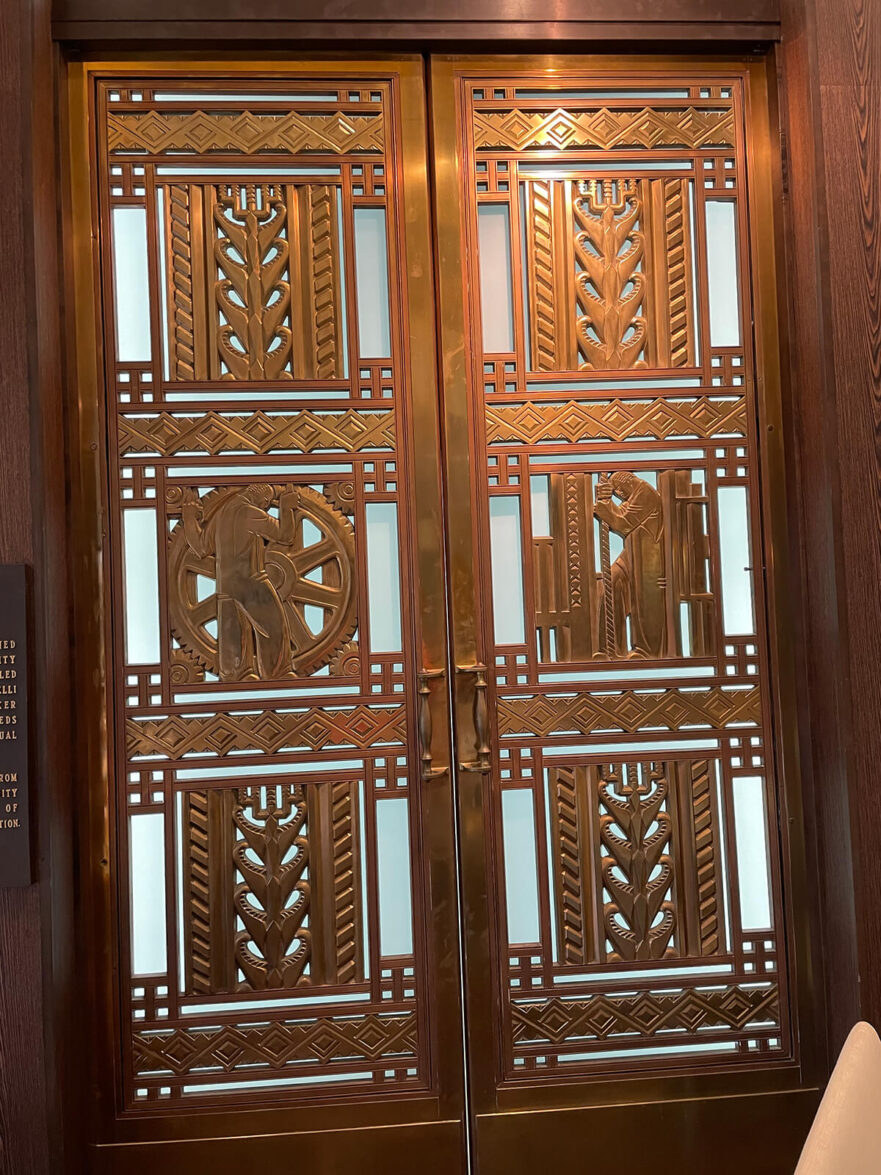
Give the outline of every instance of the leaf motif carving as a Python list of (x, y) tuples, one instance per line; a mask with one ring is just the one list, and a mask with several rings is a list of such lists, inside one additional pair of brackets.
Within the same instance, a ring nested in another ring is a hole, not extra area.
[(641, 356), (648, 330), (642, 311), (645, 278), (640, 269), (645, 250), (644, 236), (638, 226), (641, 214), (641, 201), (635, 181), (590, 180), (578, 184), (579, 196), (572, 201), (575, 226), (574, 243), (576, 266), (577, 337), (580, 366), (598, 369), (617, 369), (644, 366)]
[(217, 344), (220, 356), (227, 369), (222, 379), (289, 379), (292, 335), (289, 323), (291, 296), (289, 276), (289, 246), (284, 234), (287, 224), (287, 210), (276, 186), (248, 184), (243, 189), (231, 186), (219, 189), (213, 217), (219, 234), (214, 245), (214, 255), (220, 276), (215, 285), (215, 298), (220, 321), (217, 331)]
[(604, 771), (598, 782), (600, 810), (600, 836), (603, 853), (601, 870), (604, 885), (610, 896), (605, 905), (605, 931), (614, 949), (609, 956), (612, 961), (653, 960), (671, 954), (675, 922), (674, 906), (670, 900), (673, 878), (671, 854), (672, 823), (666, 805), (669, 790), (667, 781), (656, 764), (627, 764)]
[(234, 849), (235, 866), (242, 880), (235, 888), (234, 908), (244, 927), (236, 936), (236, 960), (245, 977), (246, 986), (256, 990), (293, 987), (301, 980), (312, 953), (311, 932), (305, 924), (311, 901), (310, 885), (305, 875), (309, 860), (309, 846), (306, 823), (307, 806), (303, 786), (291, 785), (281, 789), (280, 800), (275, 789), (269, 787), (264, 807), (258, 800), (259, 789), (240, 789), (233, 819), (241, 837)]

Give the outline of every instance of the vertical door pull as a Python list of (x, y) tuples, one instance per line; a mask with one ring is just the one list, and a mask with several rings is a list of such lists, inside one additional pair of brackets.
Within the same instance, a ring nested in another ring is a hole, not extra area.
[(447, 766), (434, 767), (432, 755), (432, 720), (430, 704), (430, 681), (445, 677), (445, 670), (441, 668), (430, 670), (423, 669), (418, 675), (418, 729), (421, 775), (422, 781), (427, 781), (442, 775), (448, 771)]
[(460, 761), (459, 766), (461, 771), (488, 773), (491, 768), (491, 749), (489, 743), (489, 728), (487, 698), (487, 667), (481, 663), (467, 666), (456, 666), (456, 672), (474, 675), (473, 719), (476, 757), (470, 761)]

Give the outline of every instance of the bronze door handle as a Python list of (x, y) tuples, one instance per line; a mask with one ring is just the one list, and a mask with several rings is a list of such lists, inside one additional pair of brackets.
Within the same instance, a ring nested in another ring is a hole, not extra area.
[(473, 721), (475, 741), (475, 757), (472, 761), (459, 761), (459, 769), (466, 772), (487, 773), (491, 770), (491, 748), (489, 744), (489, 726), (487, 696), (487, 666), (481, 663), (456, 667), (456, 672), (474, 675)]
[(443, 766), (434, 768), (432, 753), (432, 720), (430, 704), (430, 681), (444, 677), (446, 670), (442, 668), (430, 670), (423, 669), (418, 675), (418, 707), (417, 724), (419, 744), (420, 774), (424, 782), (445, 774), (449, 769)]

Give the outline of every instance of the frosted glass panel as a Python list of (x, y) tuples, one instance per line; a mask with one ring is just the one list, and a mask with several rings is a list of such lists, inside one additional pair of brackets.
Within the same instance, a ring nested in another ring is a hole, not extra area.
[(539, 938), (539, 905), (535, 842), (535, 822), (532, 792), (526, 789), (505, 791), (502, 796), (503, 831), (508, 942), (512, 944), (536, 942)]
[(723, 625), (726, 635), (748, 635), (755, 632), (750, 555), (749, 528), (746, 486), (723, 486), (718, 489), (718, 498), (723, 617)]
[(535, 475), (530, 477), (531, 512), (531, 521), (533, 537), (549, 536), (551, 534), (550, 525), (549, 500), (549, 479), (547, 475)]
[(763, 779), (759, 777), (735, 777), (733, 782), (738, 880), (742, 926), (744, 930), (768, 929), (772, 926), (767, 830)]
[[(541, 89), (516, 88), (515, 94), (517, 98), (536, 99), (551, 101), (555, 103), (572, 99), (578, 100), (589, 99), (625, 99), (634, 98), (638, 99), (661, 98), (686, 98), (690, 95), (688, 89), (652, 89), (648, 88), (632, 89), (623, 88), (607, 89), (581, 88), (576, 90), (558, 89), (548, 86)], [(591, 160), (590, 167), (594, 168), (595, 164)], [(665, 162), (665, 167), (670, 165)], [(620, 168), (622, 164), (616, 164)]]
[[(335, 101), (336, 91), (313, 93), (298, 93), (294, 91), (286, 94), (240, 93), (223, 93), (175, 91), (161, 91), (154, 94), (154, 101), (167, 101), (192, 103), (219, 102), (233, 106), (244, 103), (257, 102), (277, 102), (281, 103), (302, 102), (322, 102)], [(279, 169), (273, 168), (273, 175)], [(319, 173), (322, 169), (313, 169)], [(227, 170), (223, 174), (230, 174)]]
[(488, 352), (508, 352), (514, 349), (512, 281), (509, 211), (508, 205), (482, 204), (478, 210), (478, 221), (481, 307), (484, 350)]
[(738, 298), (736, 226), (736, 206), (732, 201), (708, 200), (706, 204), (707, 256), (710, 330), (710, 345), (721, 347), (740, 345), (740, 324)]
[(381, 954), (385, 956), (410, 954), (413, 949), (412, 916), (409, 841), (408, 802), (405, 797), (378, 801), (376, 808), (380, 941)]
[(144, 813), (130, 816), (129, 860), (130, 864), (131, 941), (133, 976), (163, 973), (167, 967), (165, 886), (165, 838), (164, 815), (160, 813)]
[[(175, 871), (177, 948), (178, 982), (178, 989), (181, 994), (186, 991), (186, 906), (184, 880), (184, 854), (178, 850), (175, 854), (174, 866)], [(183, 793), (179, 791), (176, 796), (174, 811), (174, 829), (177, 845), (183, 845)]]
[(117, 347), (117, 358), (123, 362), (135, 362), (148, 361), (151, 357), (147, 233), (147, 214), (144, 208), (122, 206), (113, 209), (112, 228)]
[(389, 297), (387, 247), (386, 214), (383, 208), (356, 207), (354, 212), (355, 260), (360, 354), (362, 358), (384, 358), (390, 356)]
[(368, 602), (370, 633), (370, 648), (373, 653), (399, 651), (401, 647), (401, 614), (397, 506), (394, 502), (377, 502), (366, 505), (368, 584)]
[(495, 640), (497, 644), (522, 644), (525, 640), (524, 602), (522, 572), (522, 541), (519, 497), (511, 496), (494, 496), (490, 500), (491, 549), (494, 622)]
[(157, 557), (156, 512), (151, 508), (131, 508), (123, 511), (124, 568), (126, 661), (131, 664), (154, 664), (160, 660), (158, 565)]

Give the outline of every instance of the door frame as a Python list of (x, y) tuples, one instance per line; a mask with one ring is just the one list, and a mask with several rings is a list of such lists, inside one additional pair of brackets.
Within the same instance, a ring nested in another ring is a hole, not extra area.
[[(78, 1169), (83, 1117), (77, 1111), (77, 1060), (88, 1046), (76, 1017), (79, 956), (72, 905), (74, 879), (71, 835), (77, 806), (69, 771), (75, 740), (62, 715), (40, 755), (46, 780), (40, 791), (39, 849), (44, 877), (52, 883), (44, 887), (45, 1029), (47, 1043), (58, 1048), (58, 1061), (48, 1056), (50, 1098), (63, 1122), (66, 1159), (71, 1171)], [(43, 342), (35, 386), (37, 427), (42, 461), (34, 475), (37, 499), (47, 501), (54, 541), (39, 546), (39, 675), (64, 710), (67, 684), (58, 647), (67, 647), (71, 632), (66, 584), (67, 569), (76, 565), (75, 548), (65, 530), (61, 362), (71, 367), (70, 338), (63, 342), (62, 311), (57, 305), (56, 215), (51, 195), (56, 182), (52, 144), (47, 139), (33, 161), (34, 172), (44, 183), (33, 214), (44, 235), (37, 261), (36, 286), (43, 296), (39, 328)], [(604, 21), (569, 22), (563, 27), (509, 19), (489, 25), (457, 20), (415, 25), (402, 19), (384, 25), (382, 32), (397, 46), (443, 48), (455, 39), (457, 49), (513, 48), (527, 36), (558, 49), (562, 30), (573, 34), (572, 48), (613, 48), (636, 39), (657, 46), (676, 38), (680, 50), (686, 37), (705, 52), (708, 42), (721, 49), (749, 44), (768, 53), (771, 106), (778, 110), (774, 71), (781, 66), (800, 79), (794, 54), (766, 47), (781, 34), (775, 4), (752, 5), (752, 14), (762, 7), (765, 20), (709, 21), (705, 5), (684, 3), (673, 24), (643, 23), (623, 4)], [(53, 32), (60, 47), (54, 54), (44, 48), (50, 31), (44, 12), (36, 34), (39, 45), (33, 76), (41, 91), (42, 109), (57, 84), (62, 110), (66, 104), (64, 77), (84, 43), (116, 46), (115, 58), (145, 40), (173, 49), (205, 33), (205, 21), (175, 22), (148, 19), (149, 6), (125, 3), (124, 19), (95, 23), (83, 17), (75, 0), (63, 6)], [(798, 457), (805, 445), (791, 410), (811, 412), (804, 393), (784, 371), (783, 400), (789, 413), (777, 435), (785, 440), (786, 514), (793, 567), (804, 565), (807, 534), (829, 552), (829, 538), (818, 532), (798, 492)], [(356, 37), (381, 35), (353, 23), (318, 19), (311, 25), (211, 23), (211, 38), (292, 35), (311, 48), (334, 46), (337, 53)], [(793, 303), (802, 309), (797, 328), (790, 338), (787, 283), (794, 271), (791, 208), (774, 222), (780, 265), (778, 296), (784, 354), (807, 340), (817, 288), (792, 289)], [(831, 765), (845, 758), (846, 737), (830, 719), (825, 695), (814, 677), (798, 689), (798, 738), (806, 752), (815, 715), (823, 733), (822, 754)], [(807, 895), (813, 912), (818, 905), (816, 865), (821, 845), (831, 857), (840, 853), (835, 831), (824, 826), (811, 779), (811, 754), (803, 756), (810, 882)], [(856, 1005), (856, 953), (833, 979), (817, 967), (818, 1020), (822, 1020), (823, 992), (841, 992), (845, 1009)], [(796, 645), (826, 619), (800, 589), (788, 625)], [(810, 114), (784, 93), (782, 123), (810, 130)], [(785, 178), (776, 149), (769, 160), (776, 206), (781, 204)], [(833, 802), (847, 807), (847, 773), (832, 773)], [(833, 453), (827, 452), (816, 476), (837, 484)], [(828, 1072), (826, 1039), (818, 1034), (818, 1074)], [(58, 135), (62, 169), (67, 166), (65, 135)], [(844, 935), (856, 936), (857, 927), (845, 919)], [(822, 938), (813, 913), (815, 944)], [(800, 174), (802, 185), (813, 178)]]

